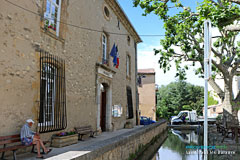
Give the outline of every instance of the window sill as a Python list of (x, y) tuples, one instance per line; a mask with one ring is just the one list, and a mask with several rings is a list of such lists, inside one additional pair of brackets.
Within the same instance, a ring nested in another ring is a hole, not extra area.
[(41, 31), (46, 34), (55, 39), (56, 40), (57, 40), (63, 43), (65, 42), (65, 40), (59, 37), (58, 37), (53, 33), (47, 29), (46, 29), (42, 27), (41, 26)]
[(102, 62), (98, 64), (104, 65), (109, 67), (109, 63), (105, 63)]

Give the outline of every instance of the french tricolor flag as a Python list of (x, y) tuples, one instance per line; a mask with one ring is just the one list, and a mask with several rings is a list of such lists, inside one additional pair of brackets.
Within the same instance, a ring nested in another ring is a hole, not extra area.
[(119, 66), (119, 56), (118, 47), (116, 45), (116, 52), (117, 52), (116, 56), (117, 62), (115, 66), (117, 69)]

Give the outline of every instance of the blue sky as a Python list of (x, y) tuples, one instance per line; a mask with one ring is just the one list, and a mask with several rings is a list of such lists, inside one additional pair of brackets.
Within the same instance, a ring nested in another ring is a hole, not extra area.
[[(143, 42), (139, 44), (138, 45), (138, 68), (155, 68), (156, 74), (156, 84), (161, 85), (166, 85), (176, 80), (175, 75), (176, 73), (175, 66), (172, 67), (170, 71), (168, 71), (165, 75), (163, 72), (159, 67), (158, 61), (158, 57), (154, 55), (153, 49), (156, 48), (156, 49), (160, 48), (160, 39), (164, 37), (142, 37), (144, 36), (140, 37), (142, 38)], [(119, 3), (131, 22), (138, 33), (139, 35), (164, 35), (164, 32), (163, 23), (159, 18), (159, 17), (153, 14), (151, 14), (147, 16), (142, 16), (143, 11), (140, 7), (134, 8), (133, 5), (132, 0), (118, 0)], [(187, 72), (187, 81), (193, 84), (203, 86), (204, 84), (204, 79), (200, 79), (194, 74), (193, 70)], [(190, 6), (192, 8), (196, 8), (197, 2), (198, 1), (193, 1), (185, 0), (183, 4)], [(174, 14), (175, 10), (170, 13)]]

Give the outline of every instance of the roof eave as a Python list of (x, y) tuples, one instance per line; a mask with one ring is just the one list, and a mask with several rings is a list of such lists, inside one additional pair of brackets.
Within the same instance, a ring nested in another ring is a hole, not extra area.
[(134, 27), (131, 23), (127, 16), (120, 5), (117, 0), (105, 0), (109, 5), (112, 9), (116, 15), (120, 19), (124, 26), (130, 34), (134, 39), (136, 43), (140, 43), (143, 42), (139, 35), (138, 34)]

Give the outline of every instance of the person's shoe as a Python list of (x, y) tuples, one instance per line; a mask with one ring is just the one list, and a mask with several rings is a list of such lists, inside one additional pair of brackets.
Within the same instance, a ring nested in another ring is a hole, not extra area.
[(49, 149), (48, 152), (44, 153), (46, 154), (50, 153), (52, 150), (53, 149)]
[(44, 159), (44, 156), (39, 156), (41, 157), (35, 157), (38, 159)]

